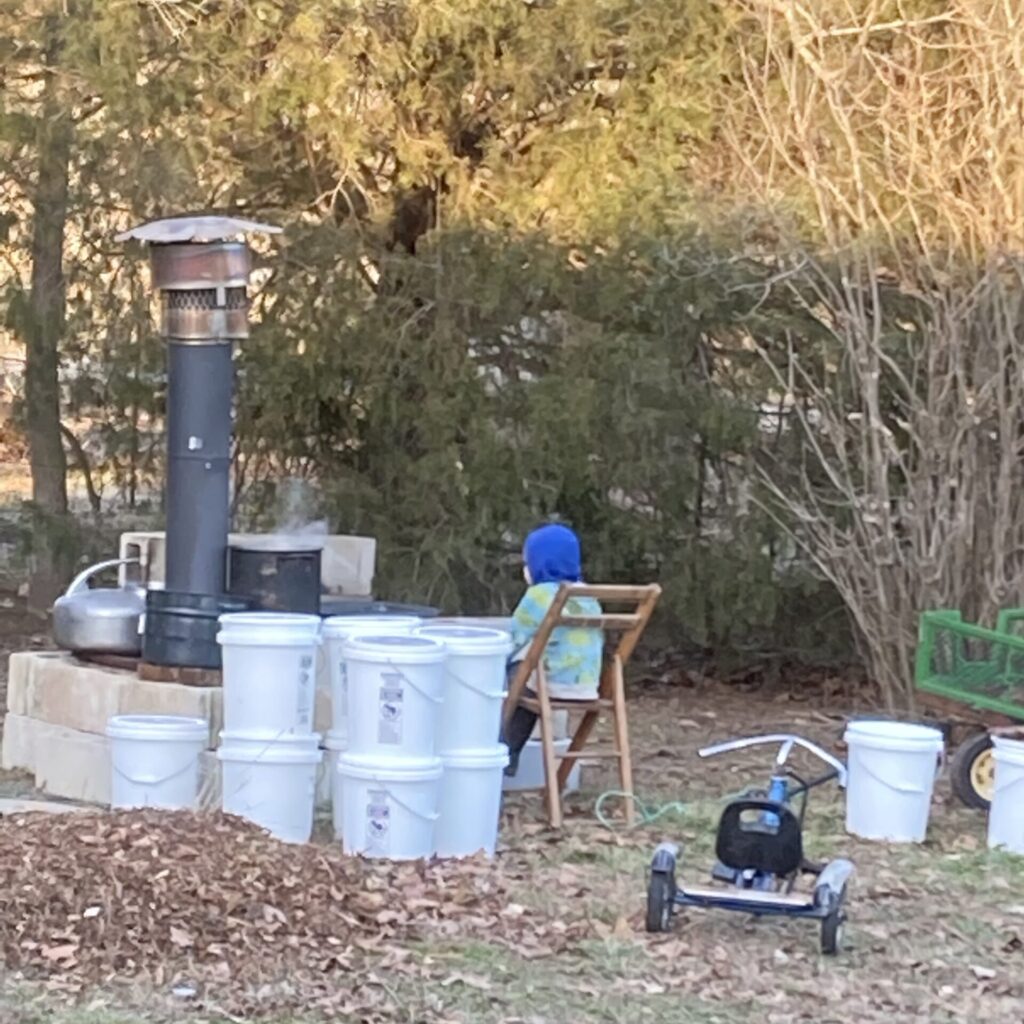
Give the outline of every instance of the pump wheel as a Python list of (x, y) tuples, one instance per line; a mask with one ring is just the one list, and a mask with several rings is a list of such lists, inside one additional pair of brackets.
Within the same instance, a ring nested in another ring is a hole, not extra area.
[(963, 804), (974, 809), (988, 810), (993, 795), (995, 766), (991, 737), (986, 731), (967, 740), (956, 749), (950, 761), (950, 779), (953, 792)]
[(672, 876), (666, 873), (652, 872), (649, 880), (647, 899), (646, 930), (651, 933), (659, 933), (668, 932), (671, 928), (671, 920), (674, 907), (675, 888)]

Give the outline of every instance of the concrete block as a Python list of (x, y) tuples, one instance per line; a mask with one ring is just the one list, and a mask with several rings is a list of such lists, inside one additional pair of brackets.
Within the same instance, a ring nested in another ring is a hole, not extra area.
[(48, 795), (109, 806), (111, 786), (109, 742), (106, 737), (28, 719), (34, 732), (35, 772), (35, 787)]
[[(373, 538), (342, 535), (329, 535), (325, 538), (321, 561), (321, 584), (328, 593), (365, 597), (372, 596), (377, 541)], [(138, 558), (140, 567), (121, 566), (119, 570), (119, 578), (122, 586), (128, 578), (139, 578), (151, 582), (163, 582), (165, 578), (165, 533), (153, 531), (122, 533), (119, 544), (119, 558)], [(229, 544), (242, 544), (263, 538), (266, 534), (250, 534), (237, 533), (229, 535)]]
[(36, 731), (32, 720), (22, 715), (9, 712), (4, 718), (2, 750), (0, 761), (4, 770), (17, 770), (35, 773), (35, 743)]
[(140, 680), (131, 672), (87, 664), (67, 654), (48, 652), (29, 652), (18, 656), (18, 680), (9, 701), (15, 713), (74, 730), (103, 735), (108, 719), (119, 714), (163, 714), (205, 718), (211, 725), (210, 747), (215, 746), (222, 723), (221, 688), (189, 686)]
[(33, 655), (37, 655), (42, 652), (15, 652), (10, 655), (8, 665), (7, 710), (19, 715), (26, 715), (28, 694), (31, 683), (32, 667), (36, 663)]
[(328, 593), (367, 597), (372, 596), (375, 567), (376, 543), (375, 538), (338, 535), (329, 535), (326, 540), (321, 559), (321, 580), (324, 588)]
[(177, 715), (207, 719), (210, 726), (209, 748), (214, 749), (218, 745), (220, 732), (223, 727), (222, 692), (221, 687), (197, 687), (166, 683), (145, 682), (131, 676), (122, 689), (118, 714), (148, 714)]

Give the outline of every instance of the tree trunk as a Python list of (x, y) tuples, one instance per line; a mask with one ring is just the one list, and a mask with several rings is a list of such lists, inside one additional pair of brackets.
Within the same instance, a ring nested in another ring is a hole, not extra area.
[(48, 74), (45, 83), (37, 137), (37, 176), (33, 202), (32, 262), (25, 372), (26, 424), (32, 479), (32, 499), (37, 519), (33, 531), (33, 569), (28, 602), (35, 609), (48, 608), (67, 580), (72, 561), (70, 546), (65, 454), (62, 442), (58, 372), (60, 340), (65, 322), (65, 291), (63, 253), (67, 211), (72, 128), (69, 110), (62, 108), (57, 70), (60, 57), (60, 21), (55, 17), (50, 23), (47, 53)]

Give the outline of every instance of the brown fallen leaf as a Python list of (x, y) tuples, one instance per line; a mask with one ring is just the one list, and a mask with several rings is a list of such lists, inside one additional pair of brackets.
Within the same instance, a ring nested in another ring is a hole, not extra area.
[(170, 939), (172, 943), (180, 948), (189, 948), (194, 946), (194, 940), (190, 933), (184, 929), (180, 927), (172, 925), (170, 928)]
[(43, 958), (52, 962), (57, 962), (72, 959), (78, 951), (79, 947), (77, 943), (68, 943), (55, 946), (43, 946), (40, 952)]

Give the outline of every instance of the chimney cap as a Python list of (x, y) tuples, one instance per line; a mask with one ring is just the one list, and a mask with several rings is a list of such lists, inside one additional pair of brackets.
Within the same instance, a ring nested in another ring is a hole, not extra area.
[(137, 240), (153, 244), (202, 243), (221, 241), (246, 233), (278, 234), (282, 231), (280, 227), (250, 220), (216, 215), (184, 215), (151, 221), (136, 226), (115, 236), (115, 241)]

